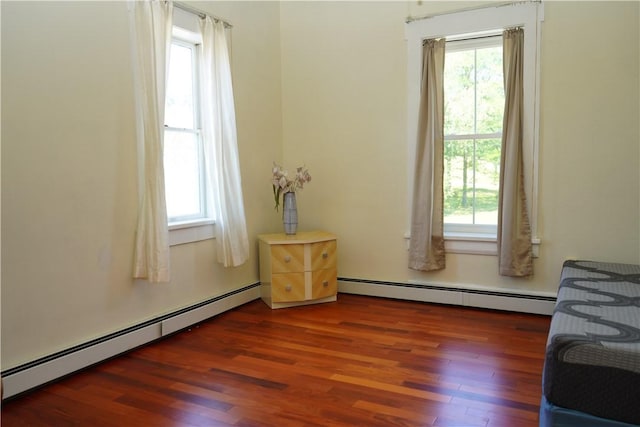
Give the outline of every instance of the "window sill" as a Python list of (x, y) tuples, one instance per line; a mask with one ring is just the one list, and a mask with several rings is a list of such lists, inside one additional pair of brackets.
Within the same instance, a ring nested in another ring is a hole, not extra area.
[(445, 252), (448, 253), (473, 254), (480, 255), (497, 255), (497, 241), (495, 235), (487, 234), (472, 234), (474, 235), (459, 233), (445, 233)]
[[(445, 232), (445, 253), (467, 254), (497, 256), (497, 240), (495, 235), (475, 233), (473, 234)], [(532, 247), (534, 259), (539, 256), (539, 252), (540, 238), (532, 238)], [(406, 233), (405, 237), (407, 244), (407, 250), (409, 247), (410, 235)]]
[(194, 221), (190, 221), (178, 222), (169, 224), (169, 245), (172, 246), (206, 240), (215, 238), (215, 222), (212, 220), (196, 220)]

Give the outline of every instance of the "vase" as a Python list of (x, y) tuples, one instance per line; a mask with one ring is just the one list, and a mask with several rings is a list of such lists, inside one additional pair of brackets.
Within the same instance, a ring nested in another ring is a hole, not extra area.
[(283, 209), (283, 222), (285, 234), (290, 235), (296, 234), (298, 221), (297, 213), (296, 196), (295, 192), (288, 192), (284, 194)]

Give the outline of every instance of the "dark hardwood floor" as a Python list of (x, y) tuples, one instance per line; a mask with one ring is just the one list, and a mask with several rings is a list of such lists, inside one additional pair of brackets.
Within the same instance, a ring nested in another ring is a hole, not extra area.
[(537, 426), (544, 350), (550, 317), (512, 313), (340, 294), (337, 302), (272, 311), (259, 299), (184, 331), (2, 404), (2, 426), (426, 426), (491, 426), (520, 427)]

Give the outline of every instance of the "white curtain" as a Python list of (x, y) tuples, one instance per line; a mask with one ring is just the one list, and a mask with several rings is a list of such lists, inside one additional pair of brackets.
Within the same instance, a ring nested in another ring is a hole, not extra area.
[(533, 260), (531, 238), (531, 231), (527, 208), (527, 203), (524, 185), (523, 150), (523, 56), (524, 32), (522, 28), (506, 30), (503, 34), (503, 58), (505, 97), (501, 159), (498, 223), (498, 244), (499, 274), (514, 277), (528, 276), (533, 274)]
[(215, 224), (218, 260), (224, 267), (242, 265), (249, 258), (249, 244), (246, 225), (238, 153), (235, 112), (230, 65), (224, 23), (219, 21), (215, 22), (208, 16), (200, 19), (200, 25), (203, 39), (202, 48), (202, 60), (200, 64), (202, 131), (205, 150), (205, 160), (206, 174), (208, 181), (207, 186), (211, 189), (212, 195), (209, 208), (215, 213)]
[(415, 169), (409, 255), (409, 268), (424, 271), (445, 269), (445, 249), (443, 217), (443, 172), (444, 140), (444, 79), (445, 39), (432, 39), (423, 41), (423, 61)]
[(150, 282), (168, 282), (170, 277), (168, 233), (164, 181), (163, 152), (163, 134), (166, 78), (172, 31), (172, 3), (168, 1), (128, 1), (130, 19), (132, 59), (136, 108), (138, 150), (139, 191), (139, 207), (134, 259), (134, 278), (146, 279)]

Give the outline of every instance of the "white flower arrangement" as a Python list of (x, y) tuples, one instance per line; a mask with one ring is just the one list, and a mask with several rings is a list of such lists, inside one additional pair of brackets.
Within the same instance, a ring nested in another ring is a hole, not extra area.
[(298, 167), (294, 177), (290, 178), (287, 170), (283, 169), (281, 166), (274, 162), (272, 172), (272, 180), (273, 192), (276, 212), (279, 209), (281, 194), (292, 192), (303, 189), (305, 183), (311, 182), (311, 177), (306, 167), (304, 166)]

